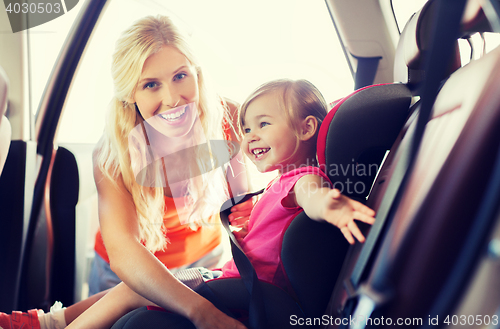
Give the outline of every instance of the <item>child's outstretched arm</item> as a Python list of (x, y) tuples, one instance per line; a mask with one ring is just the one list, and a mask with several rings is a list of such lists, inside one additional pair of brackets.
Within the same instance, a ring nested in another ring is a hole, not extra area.
[(327, 182), (319, 176), (315, 175), (307, 175), (300, 178), (294, 186), (292, 198), (295, 203), (304, 209), (305, 212), (311, 219), (319, 221), (326, 221), (338, 227), (351, 245), (355, 243), (354, 236), (359, 242), (364, 242), (365, 238), (360, 230), (354, 220), (358, 220), (369, 224), (373, 224), (375, 220), (374, 216), (375, 212), (366, 206), (341, 194), (339, 190), (330, 188)]

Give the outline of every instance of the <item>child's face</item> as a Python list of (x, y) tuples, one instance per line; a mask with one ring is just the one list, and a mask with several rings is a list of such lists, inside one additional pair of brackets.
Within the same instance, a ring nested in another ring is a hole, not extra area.
[(241, 146), (244, 152), (257, 167), (260, 172), (267, 172), (279, 169), (281, 174), (292, 169), (303, 163), (298, 157), (299, 154), (295, 151), (297, 140), (294, 130), (289, 126), (286, 118), (278, 103), (277, 96), (275, 93), (269, 93), (258, 97), (250, 103), (245, 114), (244, 120), (245, 124), (243, 127), (244, 133), (244, 138)]
[(178, 137), (183, 136), (190, 131), (198, 115), (197, 107), (199, 99), (198, 80), (196, 71), (184, 55), (174, 47), (164, 46), (161, 50), (151, 56), (145, 61), (139, 81), (132, 101), (135, 102), (142, 116), (146, 120), (157, 130), (170, 137)]

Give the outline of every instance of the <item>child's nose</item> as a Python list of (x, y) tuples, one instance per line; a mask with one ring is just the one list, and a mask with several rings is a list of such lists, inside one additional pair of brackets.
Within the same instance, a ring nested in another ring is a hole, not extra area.
[(260, 140), (259, 136), (257, 136), (259, 135), (253, 132), (249, 132), (251, 133), (247, 134), (248, 141), (249, 143)]

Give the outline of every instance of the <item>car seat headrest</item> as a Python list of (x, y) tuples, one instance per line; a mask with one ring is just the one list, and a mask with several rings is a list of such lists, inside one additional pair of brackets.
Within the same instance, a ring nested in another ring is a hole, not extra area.
[(473, 34), (479, 32), (493, 32), (493, 29), (483, 10), (479, 1), (475, 0), (468, 0), (463, 16), (461, 24), (461, 29), (462, 37)]
[[(420, 11), (416, 12), (410, 19), (405, 26), (401, 34), (396, 51), (394, 63), (394, 81), (408, 84), (410, 90), (415, 90), (416, 86), (425, 79), (425, 73), (422, 66), (425, 62), (425, 55), (429, 49), (433, 32), (433, 20), (437, 1), (429, 0)], [(456, 70), (461, 67), (460, 55), (457, 39), (453, 59), (449, 64), (447, 76)]]
[(361, 88), (336, 102), (323, 121), (319, 129), (317, 147), (318, 164), (330, 179), (335, 187), (348, 196), (358, 199), (366, 199), (381, 162), (387, 151), (391, 148), (407, 117), (409, 112), (412, 96), (406, 84), (381, 84)]

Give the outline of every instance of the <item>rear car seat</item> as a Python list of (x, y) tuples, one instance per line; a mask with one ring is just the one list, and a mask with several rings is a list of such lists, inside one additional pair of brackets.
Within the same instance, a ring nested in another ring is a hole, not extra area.
[[(36, 147), (35, 143), (18, 140), (11, 141), (11, 131), (9, 121), (4, 115), (8, 100), (7, 93), (8, 81), (4, 71), (0, 68), (0, 205), (1, 212), (0, 221), (0, 262), (2, 266), (0, 273), (0, 311), (10, 312), (14, 309), (48, 308), (56, 300), (60, 300), (66, 305), (71, 305), (74, 301), (74, 289), (75, 267), (70, 265), (75, 263), (75, 207), (78, 200), (79, 177), (76, 159), (67, 149), (61, 147), (56, 151), (52, 160), (50, 181), (47, 190), (51, 194), (45, 201), (49, 209), (35, 222), (29, 223), (30, 199), (35, 178), (33, 169)], [(28, 205), (23, 204), (26, 200)]]
[[(421, 85), (426, 75), (422, 66), (425, 55), (428, 50), (432, 32), (430, 26), (432, 22), (431, 18), (435, 9), (435, 1), (430, 0), (426, 3), (422, 9), (413, 15), (403, 29), (396, 52), (394, 67), (394, 80), (406, 87), (413, 96), (419, 96), (421, 92)], [(336, 285), (327, 313), (336, 316), (342, 316), (343, 312), (349, 313), (352, 305), (348, 300), (356, 294), (356, 289), (359, 283), (365, 267), (369, 267), (372, 260), (372, 254), (378, 247), (378, 237), (383, 236), (387, 226), (384, 220), (377, 216), (377, 221), (371, 229), (372, 234), (368, 235), (364, 245), (354, 245), (351, 249), (342, 270), (341, 276)], [(395, 152), (406, 135), (409, 127), (415, 120), (419, 106), (418, 97), (414, 97), (413, 104), (404, 123), (402, 124), (391, 150), (384, 162), (373, 185), (367, 204), (372, 208), (382, 213), (380, 206), (388, 185), (389, 179), (392, 175), (394, 170), (394, 164), (398, 162), (401, 154)], [(447, 70), (447, 75), (460, 68), (458, 41), (454, 47), (453, 55)], [(358, 105), (362, 108), (371, 108), (372, 103), (376, 103), (376, 99), (368, 98)], [(377, 120), (383, 120), (391, 117), (384, 116)]]
[[(394, 317), (426, 317), (433, 302), (437, 297), (448, 278), (453, 274), (453, 265), (458, 261), (463, 244), (473, 227), (493, 171), (500, 144), (500, 100), (499, 96), (500, 68), (500, 48), (472, 63), (453, 74), (443, 87), (436, 100), (432, 117), (427, 126), (414, 170), (390, 228), (367, 280), (366, 290), (368, 295), (375, 293), (377, 301), (390, 290), (390, 301), (386, 299), (382, 315)], [(405, 147), (405, 140), (399, 148)]]
[(0, 311), (9, 312), (15, 309), (16, 291), (17, 284), (19, 279), (18, 272), (20, 264), (23, 229), (23, 212), (24, 188), (24, 170), (25, 166), (24, 161), (26, 153), (26, 144), (21, 141), (11, 141), (11, 129), (9, 121), (4, 115), (7, 109), (8, 99), (8, 79), (3, 69), (0, 66), (0, 188), (0, 207), (1, 211), (0, 220), (0, 264), (2, 264), (2, 270), (0, 270)]
[[(500, 76), (500, 50), (497, 49), (480, 60), (472, 63), (452, 74), (441, 90), (435, 102), (432, 116), (427, 125), (415, 166), (404, 194), (394, 216), (394, 221), (382, 241), (373, 266), (367, 265), (367, 269), (355, 277), (357, 281), (353, 285), (353, 276), (341, 283), (351, 287), (351, 304), (340, 287), (330, 304), (330, 314), (342, 318), (350, 316), (376, 319), (421, 318), (424, 325), (428, 324), (428, 316), (450, 314), (459, 296), (466, 288), (456, 284), (460, 277), (465, 284), (469, 269), (480, 257), (469, 257), (468, 267), (463, 264), (463, 254), (471, 253), (475, 249), (467, 249), (464, 241), (470, 240), (479, 215), (483, 210), (485, 194), (497, 164), (495, 163), (500, 144), (500, 106), (497, 87)], [(397, 164), (403, 152), (408, 149), (416, 122), (411, 122), (406, 133), (391, 152), (392, 163)], [(492, 228), (497, 215), (498, 201), (489, 204), (493, 209), (489, 217), (483, 219), (483, 240), (474, 240), (478, 246), (485, 241), (488, 231), (485, 227)], [(369, 201), (376, 209), (384, 190), (375, 189)], [(460, 266), (468, 269), (459, 276), (454, 269)], [(465, 22), (464, 27), (475, 29), (472, 23)], [(368, 327), (378, 325), (368, 320), (361, 328), (368, 323)], [(494, 309), (498, 306), (498, 293), (495, 305), (489, 307)], [(356, 312), (349, 308), (357, 303)], [(498, 281), (494, 291), (498, 291)], [(329, 328), (339, 327), (332, 324)], [(489, 24), (480, 24), (485, 28)], [(453, 291), (447, 286), (454, 286)]]

